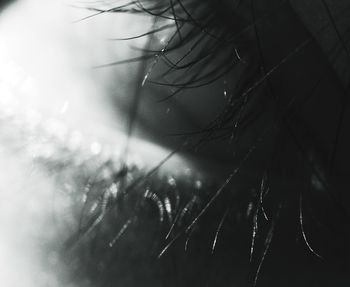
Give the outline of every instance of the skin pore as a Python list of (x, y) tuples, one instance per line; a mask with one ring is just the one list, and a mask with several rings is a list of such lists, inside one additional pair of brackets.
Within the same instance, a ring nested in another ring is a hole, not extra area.
[[(6, 233), (1, 242), (3, 280), (9, 286), (277, 286), (348, 286), (348, 168), (347, 127), (349, 123), (346, 100), (348, 80), (347, 51), (347, 19), (349, 5), (344, 0), (331, 5), (329, 1), (262, 1), (145, 1), (130, 3), (107, 1), (76, 3), (72, 6), (94, 7), (90, 10), (76, 8), (54, 1), (17, 1), (1, 13), (0, 24), (1, 50), (1, 129), (1, 168), (3, 177), (1, 181), (1, 228)], [(139, 61), (119, 62), (140, 57)], [(132, 40), (119, 40), (145, 34)]]

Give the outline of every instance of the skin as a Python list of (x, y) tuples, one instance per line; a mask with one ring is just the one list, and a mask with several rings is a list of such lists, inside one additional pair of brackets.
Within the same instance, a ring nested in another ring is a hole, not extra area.
[[(82, 207), (65, 193), (56, 192), (68, 183), (75, 182), (78, 173), (74, 170), (63, 180), (65, 173), (54, 169), (46, 174), (47, 165), (37, 167), (22, 145), (16, 150), (16, 143), (24, 142), (22, 138), (13, 138), (7, 121), (3, 123), (12, 142), (7, 139), (1, 167), (4, 172), (1, 189), (5, 204), (0, 208), (6, 233), (1, 249), (10, 260), (2, 263), (6, 271), (1, 280), (11, 286), (68, 286), (88, 286), (92, 284), (109, 284), (99, 278), (107, 274), (107, 280), (128, 286), (171, 284), (175, 286), (187, 286), (193, 281), (202, 286), (208, 282), (222, 286), (232, 281), (243, 285), (247, 277), (254, 282), (254, 274), (247, 275), (253, 213), (249, 209), (257, 199), (253, 196), (255, 186), (260, 186), (261, 177), (267, 166), (273, 195), (285, 205), (279, 216), (284, 220), (278, 227), (277, 237), (268, 253), (270, 257), (259, 280), (260, 286), (303, 286), (309, 282), (318, 286), (346, 285), (348, 253), (348, 167), (349, 157), (347, 132), (349, 123), (346, 101), (347, 80), (347, 47), (341, 47), (337, 60), (333, 61), (333, 46), (339, 42), (339, 36), (331, 24), (323, 33), (319, 32), (330, 15), (316, 2), (294, 1), (292, 6), (286, 5), (247, 34), (248, 52), (241, 55), (251, 65), (264, 66), (265, 73), (277, 65), (296, 47), (311, 36), (313, 40), (276, 71), (264, 84), (254, 105), (261, 109), (258, 120), (243, 130), (242, 140), (235, 146), (236, 154), (232, 152), (232, 142), (216, 141), (174, 157), (163, 169), (165, 174), (179, 170), (179, 178), (184, 178), (187, 170), (196, 170), (198, 179), (213, 178), (222, 184), (238, 160), (252, 144), (254, 135), (271, 126), (276, 130), (251, 159), (241, 178), (227, 187), (242, 190), (242, 197), (222, 197), (202, 221), (194, 235), (189, 255), (183, 251), (184, 239), (159, 260), (152, 261), (146, 256), (139, 256), (152, 250), (152, 232), (141, 232), (154, 229), (158, 218), (150, 211), (145, 211), (144, 221), (132, 232), (113, 250), (120, 255), (117, 259), (101, 258), (100, 254), (111, 254), (111, 250), (97, 244), (98, 253), (88, 258), (84, 256), (91, 250), (83, 244), (68, 262), (59, 260), (62, 245), (70, 238), (79, 220), (75, 212)], [(66, 129), (80, 131), (86, 148), (78, 149), (75, 155), (88, 151), (90, 155), (99, 152), (100, 146), (94, 143), (102, 143), (103, 151), (111, 147), (124, 151), (134, 96), (138, 92), (146, 67), (141, 63), (97, 69), (90, 68), (139, 54), (130, 50), (127, 44), (147, 47), (147, 37), (133, 42), (104, 42), (105, 38), (126, 37), (148, 31), (153, 24), (150, 17), (103, 15), (71, 25), (71, 21), (87, 16), (87, 12), (66, 7), (51, 1), (33, 1), (29, 3), (19, 1), (3, 12), (0, 24), (0, 36), (8, 43), (1, 62), (11, 61), (23, 71), (11, 87), (20, 97), (21, 109), (17, 110), (16, 116), (23, 120), (23, 107), (38, 110), (44, 120), (53, 116), (63, 123)], [(137, 118), (132, 127), (133, 134), (128, 153), (140, 157), (143, 165), (149, 170), (183, 142), (183, 137), (168, 136), (169, 133), (184, 133), (205, 127), (226, 105), (223, 83), (219, 81), (207, 87), (188, 91), (169, 101), (157, 103), (169, 91), (168, 87), (159, 88), (148, 83), (143, 88)], [(310, 194), (319, 200), (314, 212), (340, 236), (314, 231), (315, 250), (308, 248), (300, 231), (298, 207), (300, 194), (307, 195), (303, 202), (310, 203)], [(236, 212), (228, 212), (223, 239), (213, 256), (209, 250), (226, 204), (232, 201), (237, 202)], [(294, 141), (293, 134), (298, 138), (302, 148), (331, 188), (336, 204), (327, 195), (326, 188), (305, 169), (305, 158)], [(285, 107), (296, 95), (296, 104), (288, 113), (288, 128), (280, 114), (278, 105)], [(346, 11), (347, 1), (340, 1), (328, 7), (332, 13)], [(240, 10), (244, 20), (251, 20), (251, 7), (247, 3)], [(321, 82), (314, 91), (315, 95), (303, 105), (303, 99), (321, 77)], [(27, 78), (33, 79), (36, 88), (18, 89)], [(57, 224), (52, 221), (52, 201), (57, 219), (66, 216), (71, 219)], [(267, 209), (278, 214), (278, 205), (272, 200), (267, 205)], [(134, 266), (131, 258), (140, 264), (134, 275), (124, 275)], [(236, 87), (235, 74), (227, 76), (228, 86)], [(104, 272), (107, 260), (113, 260), (115, 268)], [(325, 254), (324, 264), (315, 254), (317, 248)], [(258, 255), (264, 251), (257, 249), (253, 264), (259, 264)], [(155, 45), (161, 46), (162, 36), (155, 39)], [(208, 189), (209, 193), (217, 190), (218, 183)], [(255, 11), (258, 18), (261, 7), (256, 3)], [(130, 242), (134, 243), (134, 252), (129, 252)], [(106, 223), (101, 229), (110, 230), (111, 226)], [(261, 234), (262, 245), (269, 241)], [(348, 26), (346, 20), (339, 22), (342, 27)], [(181, 49), (175, 52), (175, 57), (184, 53)], [(279, 104), (272, 98), (281, 95)], [(235, 262), (226, 254), (235, 254)], [(309, 194), (309, 184), (311, 180), (313, 191)], [(94, 244), (93, 236), (86, 241)], [(75, 269), (74, 262), (82, 265)], [(105, 27), (122, 27), (115, 30)], [(34, 226), (29, 231), (25, 226)]]

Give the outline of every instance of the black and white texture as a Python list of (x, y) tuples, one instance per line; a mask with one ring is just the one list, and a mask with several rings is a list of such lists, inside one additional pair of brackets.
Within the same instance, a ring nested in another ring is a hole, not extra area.
[[(348, 164), (350, 157), (347, 132), (350, 124), (348, 108), (350, 55), (348, 49), (350, 4), (345, 1), (316, 0), (312, 1), (228, 1), (170, 0), (166, 1), (104, 1), (78, 4), (91, 13), (75, 22), (80, 25), (108, 14), (116, 18), (126, 13), (133, 15), (133, 21), (148, 19), (150, 26), (139, 34), (109, 39), (116, 43), (128, 43), (138, 56), (97, 63), (94, 68), (104, 70), (134, 66), (132, 73), (135, 79), (125, 105), (112, 96), (111, 105), (123, 110), (124, 119), (122, 132), (126, 139), (107, 147), (101, 142), (81, 137), (76, 145), (75, 133), (53, 121), (62, 133), (52, 133), (52, 121), (46, 119), (30, 124), (30, 119), (5, 110), (1, 117), (2, 130), (8, 129), (1, 139), (5, 147), (22, 155), (37, 169), (53, 179), (53, 188), (69, 201), (65, 217), (56, 218), (64, 233), (57, 250), (57, 260), (64, 270), (62, 285), (85, 286), (344, 286), (349, 285), (349, 185)], [(168, 149), (168, 153), (150, 164), (148, 150), (131, 148), (131, 139), (138, 136)], [(175, 164), (168, 164), (175, 156), (179, 161)]]

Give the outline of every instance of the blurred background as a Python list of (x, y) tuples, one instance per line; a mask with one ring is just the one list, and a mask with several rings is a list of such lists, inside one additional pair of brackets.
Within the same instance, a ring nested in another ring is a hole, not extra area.
[[(0, 14), (0, 205), (0, 285), (6, 287), (47, 287), (74, 286), (65, 281), (65, 268), (59, 264), (58, 253), (62, 243), (72, 231), (73, 223), (61, 225), (66, 220), (71, 220), (72, 203), (60, 189), (70, 188), (69, 184), (61, 181), (58, 188), (55, 175), (37, 167), (32, 157), (50, 159), (56, 164), (75, 157), (82, 161), (87, 157), (97, 156), (110, 157), (125, 147), (128, 116), (132, 95), (139, 85), (137, 76), (139, 63), (109, 68), (96, 68), (97, 66), (140, 55), (139, 51), (129, 49), (130, 42), (110, 41), (111, 38), (121, 38), (145, 32), (152, 23), (150, 18), (139, 16), (104, 14), (84, 20), (81, 19), (96, 13), (83, 8), (91, 5), (105, 7), (103, 1), (87, 1), (81, 2), (49, 0), (19, 0), (5, 3)], [(157, 145), (140, 140), (132, 140), (130, 149), (142, 154), (143, 164), (150, 166), (165, 157), (170, 152)], [(142, 38), (131, 43), (142, 48), (147, 40)]]

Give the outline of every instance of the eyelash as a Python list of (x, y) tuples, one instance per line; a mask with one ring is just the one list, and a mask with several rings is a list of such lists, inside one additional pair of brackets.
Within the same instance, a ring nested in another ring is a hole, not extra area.
[[(108, 248), (121, 252), (120, 258), (127, 257), (135, 258), (134, 254), (121, 251), (135, 243), (135, 234), (142, 234), (143, 228), (153, 228), (154, 234), (148, 251), (143, 250), (136, 258), (140, 259), (160, 257), (155, 273), (162, 269), (160, 265), (175, 261), (180, 246), (188, 246), (191, 238), (202, 248), (212, 247), (220, 250), (219, 244), (220, 234), (227, 241), (221, 245), (236, 253), (236, 245), (246, 250), (250, 249), (250, 262), (245, 255), (240, 254), (238, 261), (251, 270), (247, 276), (254, 287), (259, 274), (260, 269), (277, 228), (284, 230), (280, 217), (287, 217), (286, 212), (294, 213), (294, 207), (298, 206), (297, 221), (293, 227), (301, 229), (299, 236), (313, 256), (320, 257), (317, 250), (310, 242), (309, 236), (305, 229), (305, 216), (315, 213), (312, 196), (302, 193), (289, 197), (284, 193), (280, 195), (278, 173), (279, 161), (290, 160), (285, 149), (291, 146), (282, 144), (285, 139), (284, 122), (276, 120), (271, 127), (252, 140), (247, 153), (242, 156), (243, 165), (250, 161), (249, 155), (254, 152), (258, 144), (274, 146), (276, 151), (268, 151), (266, 165), (253, 174), (236, 179), (236, 183), (252, 180), (253, 184), (247, 184), (238, 192), (226, 192), (213, 209), (206, 208), (213, 198), (213, 191), (220, 189), (220, 183), (210, 184), (205, 183), (198, 194), (194, 191), (195, 179), (177, 179), (175, 188), (179, 195), (172, 199), (166, 190), (174, 188), (166, 179), (161, 179), (158, 175), (147, 177), (136, 190), (136, 195), (122, 197), (110, 204), (114, 209), (124, 208), (125, 213), (133, 215), (118, 218), (119, 214), (112, 214), (104, 221), (103, 226), (87, 239), (96, 249), (87, 263), (82, 261), (82, 268), (92, 268), (102, 262), (104, 266), (101, 274), (117, 281), (113, 272), (121, 275), (119, 270), (113, 269), (113, 264), (121, 264), (116, 267), (124, 271), (124, 262)], [(158, 4), (153, 1), (136, 1), (131, 5), (107, 10), (91, 9), (99, 13), (109, 12), (122, 13), (147, 13), (162, 21), (175, 21), (172, 25), (158, 26), (144, 35), (139, 36), (152, 38), (164, 30), (175, 31), (173, 36), (169, 36), (170, 42), (158, 50), (153, 47), (143, 50), (144, 54), (141, 60), (157, 61), (168, 67), (167, 75), (171, 74), (176, 79), (169, 84), (148, 79), (153, 75), (153, 70), (148, 70), (147, 79), (150, 84), (170, 86), (176, 90), (163, 100), (167, 100), (186, 89), (190, 89), (229, 77), (233, 69), (241, 69), (241, 77), (235, 88), (231, 93), (225, 110), (205, 129), (198, 131), (205, 140), (234, 139), (233, 143), (238, 146), (242, 143), (236, 139), (246, 136), (248, 128), (259, 129), (259, 119), (262, 119), (259, 103), (270, 104), (267, 100), (261, 98), (267, 94), (266, 82), (279, 67), (310, 44), (311, 40), (303, 41), (292, 52), (262, 74), (262, 66), (259, 62), (261, 47), (256, 47), (251, 38), (260, 20), (278, 11), (282, 6), (287, 5), (289, 1), (283, 1), (269, 13), (264, 14), (250, 24), (249, 15), (242, 19), (230, 21), (232, 17), (219, 17), (228, 7), (212, 2), (186, 1), (186, 8), (180, 0), (175, 0)], [(312, 149), (296, 159), (298, 165), (306, 159), (311, 167), (301, 165), (299, 173), (304, 177), (303, 188), (316, 190), (315, 186), (319, 185), (321, 190), (325, 191), (323, 170), (323, 165), (307, 158), (313, 154)], [(85, 214), (88, 230), (101, 213)], [(228, 228), (224, 221), (230, 221), (230, 228), (243, 232), (232, 240), (232, 232), (222, 231)], [(103, 211), (108, 204), (102, 196), (97, 201)], [(196, 221), (204, 209), (206, 213), (202, 225)], [(86, 245), (78, 246), (80, 255), (86, 252)], [(179, 275), (169, 271), (165, 273), (175, 280)], [(171, 60), (176, 52), (182, 55), (181, 59)], [(213, 66), (211, 71), (204, 73), (203, 67)], [(216, 262), (211, 256), (203, 257), (209, 262)], [(112, 64), (127, 64), (132, 61), (126, 60)], [(245, 15), (244, 6), (236, 15)], [(175, 206), (176, 213), (171, 213), (169, 206)], [(220, 208), (224, 210), (217, 221), (211, 218), (217, 219)], [(236, 9), (240, 9), (244, 5), (239, 1)], [(228, 190), (233, 187), (228, 184), (230, 179), (224, 187)], [(312, 237), (318, 247), (320, 239)], [(310, 178), (315, 178), (314, 183), (310, 184)], [(320, 196), (324, 202), (328, 196)], [(216, 231), (214, 244), (212, 233)], [(194, 261), (203, 267), (205, 263)], [(128, 236), (124, 234), (133, 227)], [(142, 3), (151, 4), (144, 8)], [(249, 244), (243, 241), (251, 238)], [(183, 71), (190, 70), (189, 76)], [(263, 153), (267, 149), (262, 149), (258, 152)], [(261, 181), (257, 179), (263, 173)], [(294, 98), (286, 106), (290, 106)], [(203, 229), (204, 223), (209, 225)], [(194, 257), (200, 256), (194, 252)], [(121, 246), (116, 245), (117, 240)], [(205, 47), (202, 51), (199, 47)]]

